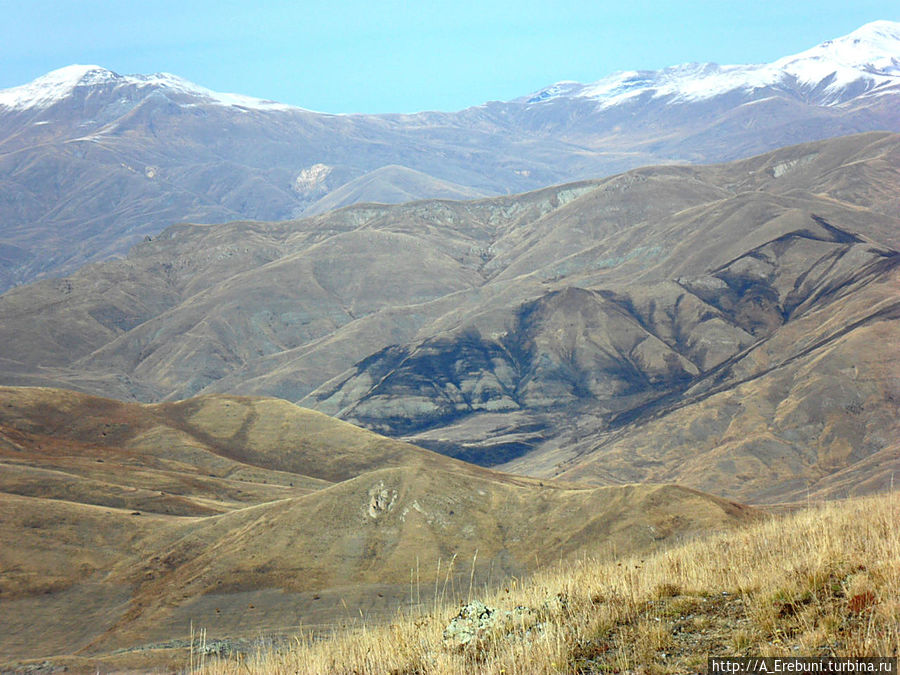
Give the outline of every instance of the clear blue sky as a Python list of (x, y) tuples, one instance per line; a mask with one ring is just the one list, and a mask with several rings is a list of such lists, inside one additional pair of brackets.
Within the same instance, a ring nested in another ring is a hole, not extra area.
[(171, 72), (218, 91), (242, 93), (327, 112), (408, 112), (420, 110), (456, 110), (489, 100), (515, 98), (560, 80), (593, 81), (619, 70), (642, 68), (655, 69), (683, 62), (754, 63), (770, 61), (845, 34), (875, 19), (900, 20), (900, 3), (895, 0), (742, 0), (738, 2), (621, 0), (602, 1), (394, 0), (316, 0), (261, 2), (230, 0), (150, 0), (143, 2), (96, 0), (0, 0), (0, 89), (22, 84), (50, 70), (74, 63), (97, 64), (123, 74)]

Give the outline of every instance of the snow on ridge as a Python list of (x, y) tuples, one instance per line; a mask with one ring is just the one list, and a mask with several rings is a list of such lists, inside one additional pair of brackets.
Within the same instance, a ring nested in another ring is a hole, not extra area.
[(631, 71), (617, 74), (586, 86), (579, 95), (584, 97), (597, 99), (603, 107), (615, 105), (627, 99), (649, 93), (655, 98), (668, 97), (678, 101), (694, 101), (709, 98), (742, 88), (750, 89), (766, 86), (768, 78), (755, 66), (721, 66), (711, 63), (690, 63), (670, 67), (659, 71)]
[(876, 21), (865, 25), (843, 37), (827, 41), (801, 53), (780, 59), (770, 64), (720, 66), (713, 63), (693, 63), (677, 65), (657, 71), (629, 71), (619, 72), (587, 85), (568, 82), (557, 83), (526, 98), (528, 104), (533, 104), (566, 97), (594, 99), (602, 110), (643, 95), (659, 98), (668, 98), (673, 102), (688, 102), (708, 99), (737, 90), (747, 91), (793, 83), (812, 89), (820, 87), (819, 98), (823, 105), (835, 105), (843, 102), (842, 91), (851, 84), (860, 83), (865, 95), (878, 95), (889, 85), (900, 86), (900, 22)]
[(890, 83), (900, 83), (900, 23), (885, 21), (871, 22), (843, 37), (827, 41), (801, 53), (780, 59), (770, 65), (795, 77), (803, 85), (814, 86), (831, 78), (824, 91), (835, 94), (848, 85), (861, 79), (868, 80), (869, 88)]
[[(846, 36), (825, 42), (801, 53), (780, 59), (770, 64), (720, 66), (713, 63), (691, 63), (674, 66), (657, 71), (630, 71), (620, 72), (586, 85), (570, 81), (560, 82), (518, 100), (530, 104), (539, 104), (561, 98), (577, 98), (593, 100), (602, 110), (636, 97), (668, 98), (671, 102), (687, 102), (707, 99), (734, 91), (751, 91), (768, 87), (801, 86), (815, 92), (820, 105), (838, 105), (852, 95), (874, 96), (900, 86), (900, 22), (876, 21), (864, 25)], [(205, 103), (249, 109), (273, 111), (304, 110), (294, 106), (237, 94), (216, 92), (169, 73), (124, 76), (95, 65), (71, 65), (51, 72), (25, 85), (0, 91), (0, 107), (23, 110), (48, 107), (68, 97), (78, 87), (105, 85), (118, 86), (151, 87), (203, 99)]]
[(157, 73), (150, 75), (130, 75), (125, 78), (129, 83), (139, 86), (157, 86), (189, 95), (200, 96), (222, 105), (264, 110), (298, 110), (295, 106), (238, 94), (217, 92), (196, 84), (185, 79), (169, 73)]
[(156, 87), (179, 93), (203, 98), (215, 104), (261, 110), (298, 110), (293, 106), (236, 94), (216, 92), (174, 75), (166, 73), (158, 73), (150, 75), (121, 75), (96, 65), (71, 65), (50, 72), (24, 85), (0, 91), (0, 106), (18, 110), (46, 108), (70, 96), (77, 87), (108, 85), (118, 86), (127, 85), (139, 87)]
[(81, 84), (90, 85), (113, 81), (120, 76), (97, 65), (71, 65), (50, 72), (24, 85), (0, 91), (0, 105), (16, 109), (39, 108), (47, 107), (71, 94), (75, 87)]
[(560, 81), (528, 97), (528, 103), (534, 103), (564, 96), (583, 87), (583, 85), (574, 81)]

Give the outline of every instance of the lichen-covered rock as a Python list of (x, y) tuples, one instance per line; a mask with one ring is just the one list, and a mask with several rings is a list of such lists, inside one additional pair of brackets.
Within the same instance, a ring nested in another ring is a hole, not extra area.
[(384, 512), (392, 510), (398, 495), (396, 490), (389, 489), (385, 486), (383, 480), (378, 483), (369, 490), (369, 500), (367, 512), (371, 518), (376, 519)]
[(461, 608), (457, 616), (453, 618), (443, 632), (443, 643), (448, 649), (478, 653), (484, 651), (491, 639), (501, 638), (510, 639), (528, 635), (536, 628), (537, 612), (530, 607), (518, 606), (511, 610), (500, 610), (490, 607), (479, 601), (472, 601)]
[(452, 649), (461, 651), (478, 646), (483, 643), (484, 639), (496, 626), (500, 618), (496, 610), (479, 601), (473, 601), (463, 606), (457, 615), (450, 622), (443, 632), (443, 641), (446, 646)]

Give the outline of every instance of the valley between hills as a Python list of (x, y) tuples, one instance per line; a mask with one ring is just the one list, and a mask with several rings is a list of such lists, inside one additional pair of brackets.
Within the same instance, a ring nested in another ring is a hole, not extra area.
[(72, 276), (19, 287), (0, 296), (0, 378), (9, 385), (60, 387), (126, 400), (173, 401), (210, 393), (275, 396), (466, 461), (529, 475), (606, 485), (672, 481), (733, 499), (769, 503), (883, 490), (897, 466), (898, 302), (900, 136), (872, 133), (806, 144), (723, 165), (639, 169), (608, 178), (472, 202), (426, 201), (394, 206), (360, 205), (297, 221), (172, 226), (122, 260), (88, 266)]
[(618, 173), (641, 166), (726, 162), (800, 143), (871, 131), (900, 132), (900, 77), (897, 70), (900, 23), (882, 20), (767, 64), (721, 66), (714, 63), (679, 64), (658, 71), (636, 70), (613, 73), (593, 83), (559, 82), (509, 101), (492, 101), (454, 112), (427, 111), (410, 114), (326, 114), (240, 95), (221, 94), (168, 73), (125, 75), (94, 65), (70, 65), (0, 94), (0, 291), (35, 280), (70, 275), (84, 265), (123, 255), (135, 244), (176, 222), (283, 221), (363, 202), (395, 203), (428, 198), (462, 199), (514, 194)]
[(752, 525), (774, 507), (888, 491), (900, 463), (897, 359), (900, 136), (871, 133), (800, 145), (725, 165), (645, 168), (602, 179), (472, 202), (428, 201), (391, 206), (359, 205), (296, 221), (172, 226), (119, 260), (89, 266), (68, 277), (21, 286), (0, 296), (1, 377), (0, 394), (0, 592), (6, 615), (0, 646), (5, 668), (182, 668), (194, 625), (243, 654), (259, 635), (282, 636), (392, 620), (397, 611), (456, 601), (559, 564), (662, 552), (689, 540)]

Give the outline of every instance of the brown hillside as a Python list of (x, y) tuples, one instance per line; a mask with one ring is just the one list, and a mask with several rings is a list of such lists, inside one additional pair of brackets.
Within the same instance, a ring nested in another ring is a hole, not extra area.
[[(752, 516), (747, 508), (683, 488), (655, 485), (597, 488), (518, 477), (469, 465), (275, 399), (212, 396), (156, 405), (129, 404), (61, 390), (7, 387), (0, 390), (0, 592), (6, 617), (0, 647), (3, 662), (77, 654), (87, 657), (137, 645), (181, 644), (192, 622), (220, 638), (251, 635), (262, 631), (288, 635), (300, 625), (326, 627), (361, 612), (377, 619), (421, 598), (435, 584), (493, 583), (531, 571), (553, 561), (594, 553), (648, 550), (674, 538), (727, 526)], [(38, 625), (43, 639), (32, 639)]]

